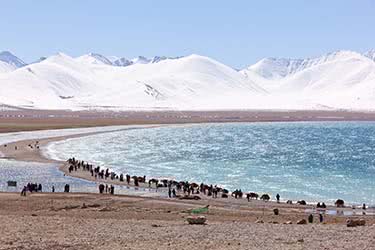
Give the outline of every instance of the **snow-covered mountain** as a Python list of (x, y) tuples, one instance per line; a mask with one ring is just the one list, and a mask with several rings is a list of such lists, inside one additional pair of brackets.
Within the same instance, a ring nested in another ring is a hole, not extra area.
[(375, 110), (375, 69), (374, 50), (363, 54), (350, 51), (338, 51), (315, 58), (307, 59), (290, 59), (266, 58), (240, 71), (234, 69), (207, 57), (196, 55), (177, 58), (159, 57), (150, 58), (138, 57), (131, 60), (121, 57), (106, 57), (100, 54), (92, 53), (76, 58), (60, 53), (32, 64), (16, 67), (14, 62), (18, 60), (0, 61), (0, 104), (23, 107), (43, 109), (114, 109), (118, 110), (133, 109), (192, 109), (196, 110), (217, 109), (319, 109), (323, 108), (340, 109)]
[(315, 58), (309, 59), (264, 59), (257, 63), (241, 71), (247, 78), (253, 80), (274, 95), (283, 96), (286, 101), (290, 100), (301, 100), (317, 106), (322, 105), (334, 108), (375, 109), (375, 68), (375, 62), (371, 58), (371, 52), (364, 55), (351, 51), (338, 51)]
[(371, 50), (370, 50), (363, 54), (365, 55), (365, 56), (373, 60), (374, 62), (375, 60), (375, 49)]
[(6, 51), (2, 51), (4, 52), (0, 52), (0, 61), (4, 62), (15, 67), (15, 68), (19, 68), (24, 66), (27, 64), (20, 59), (11, 53), (12, 52)]
[(2, 61), (0, 61), (0, 74), (8, 73), (15, 70), (16, 69), (18, 69), (13, 65), (9, 64)]
[(151, 58), (147, 58), (143, 56), (139, 56), (132, 59), (128, 59), (124, 57), (110, 56), (107, 57), (100, 54), (94, 53), (89, 53), (89, 54), (81, 56), (76, 58), (77, 61), (85, 63), (94, 64), (99, 64), (110, 65), (114, 66), (125, 67), (136, 64), (142, 64), (157, 63), (167, 59), (177, 59), (175, 58), (163, 56), (155, 56)]
[(8, 51), (2, 51), (4, 52), (0, 52), (0, 74), (8, 73), (26, 65), (23, 61)]
[(79, 62), (91, 64), (111, 65), (112, 65), (112, 62), (106, 57), (102, 55), (95, 53), (90, 53), (76, 58), (77, 61)]
[(116, 59), (112, 61), (112, 65), (117, 66), (124, 67), (129, 66), (133, 64), (133, 62), (123, 57), (121, 58), (116, 58)]
[(223, 108), (234, 103), (223, 104), (220, 99), (235, 98), (237, 107), (241, 107), (241, 101), (237, 98), (259, 97), (264, 95), (265, 91), (231, 68), (206, 57), (193, 55), (174, 60), (165, 60), (158, 63), (144, 65), (136, 64), (126, 67), (109, 66), (104, 64), (87, 63), (91, 61), (74, 58), (60, 53), (38, 63), (32, 64), (7, 74), (0, 79), (0, 86), (5, 90), (0, 92), (0, 103), (15, 106), (48, 109), (74, 109), (95, 108), (99, 109), (106, 108), (118, 109), (161, 108)]

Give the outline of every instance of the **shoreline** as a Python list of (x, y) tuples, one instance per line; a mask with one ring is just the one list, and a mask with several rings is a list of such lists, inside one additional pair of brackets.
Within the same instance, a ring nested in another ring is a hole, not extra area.
[[(48, 157), (48, 156), (44, 150), (50, 143), (66, 140), (73, 138), (78, 138), (97, 134), (108, 133), (133, 129), (140, 129), (155, 128), (167, 126), (193, 126), (199, 124), (191, 123), (184, 124), (163, 124), (131, 126), (126, 126), (112, 130), (81, 133), (69, 135), (49, 137), (40, 139), (37, 138), (17, 141), (9, 143), (4, 148), (4, 145), (0, 145), (0, 157), (4, 159), (11, 159), (17, 161), (29, 161), (39, 163), (50, 163), (57, 164), (57, 169), (65, 175), (68, 176), (88, 181), (97, 184), (102, 183), (111, 185), (111, 184), (120, 186), (152, 190), (157, 190), (152, 184), (150, 188), (148, 183), (142, 183), (137, 187), (133, 184), (133, 179), (129, 185), (124, 181), (105, 179), (107, 180), (92, 177), (89, 172), (81, 171), (73, 171), (69, 174), (66, 161), (56, 160)], [(332, 204), (326, 201), (327, 209), (332, 209), (337, 210), (337, 208)], [(306, 201), (308, 206), (312, 208), (318, 202), (312, 201)], [(34, 148), (32, 150), (28, 145), (33, 145), (37, 140), (39, 149)], [(353, 203), (355, 204), (346, 204), (346, 208), (349, 209), (349, 205), (354, 205), (359, 206), (360, 204)], [(160, 189), (167, 193), (167, 188), (160, 188)], [(287, 199), (283, 198), (280, 202), (285, 203)], [(296, 204), (297, 200), (293, 200), (293, 204)], [(17, 146), (17, 150), (13, 150), (15, 146)], [(271, 198), (271, 202), (275, 202)], [(1, 157), (2, 153), (4, 157)]]
[[(30, 193), (25, 197), (20, 196), (18, 192), (0, 192), (0, 218), (4, 224), (4, 233), (0, 237), (0, 244), (9, 248), (32, 246), (38, 249), (64, 249), (68, 247), (76, 249), (101, 249), (105, 247), (112, 249), (143, 249), (147, 248), (164, 249), (193, 249), (197, 248), (218, 249), (236, 249), (243, 250), (264, 248), (271, 249), (321, 249), (324, 245), (328, 248), (352, 249), (357, 247), (357, 243), (341, 239), (361, 238), (361, 242), (371, 245), (372, 234), (364, 238), (362, 233), (370, 231), (375, 225), (375, 217), (370, 213), (365, 215), (357, 214), (345, 214), (352, 212), (351, 208), (337, 208), (328, 204), (323, 223), (319, 222), (319, 212), (310, 205), (287, 204), (284, 202), (252, 200), (229, 198), (211, 198), (201, 194), (202, 200), (184, 200), (159, 196), (142, 196), (134, 194), (118, 194), (113, 195), (85, 192), (64, 193), (60, 192), (52, 193), (48, 192)], [(105, 131), (37, 139), (16, 141), (8, 144), (6, 156), (17, 161), (21, 160), (53, 163), (59, 166), (60, 170), (68, 173), (65, 162), (48, 159), (42, 152), (43, 148), (54, 141), (93, 135), (99, 133), (106, 133), (112, 131)], [(207, 218), (207, 225), (187, 225), (186, 218), (192, 215), (189, 211), (209, 205), (209, 212), (201, 214)], [(348, 228), (345, 221), (349, 219), (365, 219), (367, 226)], [(302, 220), (307, 220), (309, 214), (313, 214), (314, 222), (303, 225), (296, 224)], [(28, 145), (34, 145), (38, 141), (39, 149), (31, 149)], [(24, 234), (24, 229), (38, 237), (29, 237), (30, 233)], [(274, 209), (279, 209), (280, 215), (274, 215)], [(101, 179), (94, 183), (109, 183)], [(11, 154), (17, 144), (17, 153)], [(330, 214), (329, 211), (335, 211), (339, 214)], [(0, 150), (4, 151), (4, 147), (0, 145)], [(81, 178), (73, 174), (68, 176)], [(158, 127), (164, 125), (150, 125)], [(363, 211), (357, 208), (357, 212)]]
[(71, 128), (83, 128), (103, 126), (136, 125), (158, 124), (161, 125), (165, 124), (212, 123), (229, 123), (233, 122), (237, 123), (250, 122), (309, 122), (314, 121), (318, 122), (333, 121), (375, 121), (375, 112), (339, 110), (255, 110), (189, 111), (168, 110), (166, 111), (105, 111), (100, 112), (90, 111), (45, 110), (10, 110), (6, 111), (0, 111), (0, 133), (11, 132), (58, 129)]

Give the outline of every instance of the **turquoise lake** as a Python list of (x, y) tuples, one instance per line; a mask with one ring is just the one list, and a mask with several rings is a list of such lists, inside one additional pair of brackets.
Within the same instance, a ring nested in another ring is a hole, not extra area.
[(269, 193), (274, 197), (278, 192), (282, 199), (303, 199), (313, 202), (319, 201), (332, 202), (339, 198), (351, 203), (361, 204), (362, 203), (375, 204), (375, 122), (299, 122), (297, 123), (278, 123), (210, 124), (175, 126), (127, 130), (100, 134), (52, 143), (47, 150), (47, 154), (54, 158), (65, 160), (71, 156), (110, 168), (119, 173), (129, 173), (133, 175), (145, 175), (149, 177), (168, 178), (216, 184), (232, 190), (241, 188), (244, 192), (251, 191), (261, 193)]

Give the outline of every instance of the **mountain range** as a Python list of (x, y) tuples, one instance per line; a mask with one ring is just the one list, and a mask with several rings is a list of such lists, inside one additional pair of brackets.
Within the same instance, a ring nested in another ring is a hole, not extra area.
[(254, 64), (241, 70), (237, 70), (205, 56), (195, 55), (176, 57), (156, 56), (150, 59), (142, 56), (131, 59), (113, 56), (105, 56), (95, 53), (91, 53), (74, 58), (62, 53), (47, 57), (43, 57), (29, 65), (8, 51), (0, 52), (0, 105), (4, 106), (34, 109), (64, 109), (79, 110), (84, 109), (107, 110), (175, 109), (182, 110), (272, 109), (290, 109), (295, 110), (328, 109), (375, 110), (375, 49), (362, 54), (351, 51), (338, 51), (310, 59), (265, 58)]

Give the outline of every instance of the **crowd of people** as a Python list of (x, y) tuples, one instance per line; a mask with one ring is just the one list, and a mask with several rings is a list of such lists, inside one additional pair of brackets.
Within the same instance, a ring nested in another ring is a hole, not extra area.
[[(216, 185), (209, 185), (204, 183), (198, 184), (193, 182), (183, 181), (179, 181), (164, 179), (158, 179), (152, 178), (147, 181), (146, 176), (132, 176), (128, 174), (119, 174), (113, 171), (108, 168), (104, 168), (100, 166), (95, 166), (85, 161), (79, 160), (73, 157), (67, 160), (68, 172), (70, 173), (78, 171), (82, 171), (87, 172), (90, 176), (96, 180), (101, 180), (105, 181), (107, 180), (123, 182), (129, 185), (137, 187), (143, 184), (144, 187), (155, 188), (155, 189), (164, 188), (168, 190), (168, 197), (173, 198), (181, 196), (188, 196), (198, 194), (202, 194), (214, 198), (228, 198), (229, 191)], [(114, 194), (114, 186), (106, 184), (99, 184), (99, 193), (107, 193)], [(243, 197), (243, 193), (240, 188), (231, 193), (234, 198), (239, 199)], [(249, 201), (250, 198), (258, 198), (259, 195), (254, 193), (250, 193), (251, 195), (247, 195)], [(280, 195), (277, 195), (276, 197), (279, 202)]]
[[(41, 192), (43, 191), (43, 187), (42, 184), (34, 183), (28, 183), (27, 185), (22, 188), (21, 192), (21, 196), (26, 196), (27, 192), (33, 193), (34, 192)], [(69, 184), (65, 184), (64, 187), (64, 192), (70, 192), (70, 186)], [(51, 188), (51, 192), (54, 193), (56, 190), (54, 184)]]
[(102, 194), (105, 192), (105, 193), (109, 193), (113, 195), (114, 194), (114, 190), (116, 188), (112, 185), (108, 186), (107, 184), (103, 185), (105, 184), (100, 184), (99, 187), (99, 193)]
[(26, 196), (26, 192), (42, 192), (42, 184), (34, 183), (29, 183), (25, 186), (24, 186), (21, 192), (21, 196)]

